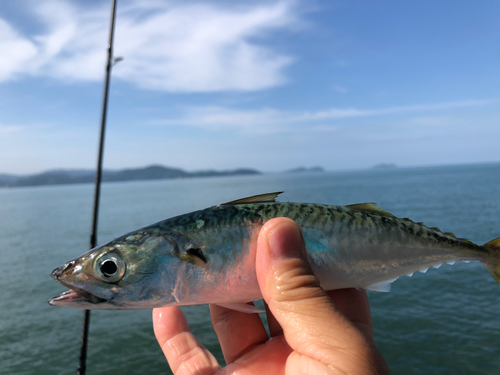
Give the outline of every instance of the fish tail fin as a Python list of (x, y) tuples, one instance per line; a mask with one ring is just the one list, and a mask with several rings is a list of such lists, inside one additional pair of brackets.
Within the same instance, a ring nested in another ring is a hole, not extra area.
[[(487, 269), (496, 281), (500, 284), (500, 261), (499, 259), (498, 263), (487, 263), (483, 262), (483, 263)], [(497, 259), (498, 258), (500, 258), (500, 237), (497, 238), (487, 243), (482, 247), (498, 251)]]

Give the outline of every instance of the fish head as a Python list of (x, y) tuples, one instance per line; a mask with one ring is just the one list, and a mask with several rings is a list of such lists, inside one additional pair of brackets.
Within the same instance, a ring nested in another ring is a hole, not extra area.
[(48, 301), (51, 305), (56, 306), (89, 309), (130, 309), (149, 308), (168, 304), (176, 298), (172, 296), (179, 270), (180, 257), (175, 233), (165, 235), (154, 229), (146, 229), (134, 232), (93, 249), (79, 257), (57, 268), (51, 273), (51, 277), (71, 289)]

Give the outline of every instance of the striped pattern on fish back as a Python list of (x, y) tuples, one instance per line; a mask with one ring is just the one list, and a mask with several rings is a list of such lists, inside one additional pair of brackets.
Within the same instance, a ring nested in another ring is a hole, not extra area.
[(162, 231), (169, 231), (191, 233), (208, 230), (218, 230), (231, 227), (246, 227), (252, 224), (261, 224), (273, 218), (280, 217), (287, 217), (297, 222), (303, 230), (312, 229), (322, 230), (324, 236), (355, 235), (384, 237), (385, 241), (401, 240), (403, 238), (410, 238), (416, 241), (438, 243), (442, 246), (460, 247), (477, 250), (481, 248), (467, 240), (456, 238), (452, 235), (443, 233), (407, 219), (402, 219), (363, 212), (340, 206), (300, 203), (252, 203), (244, 204), (217, 206), (172, 218), (158, 224)]

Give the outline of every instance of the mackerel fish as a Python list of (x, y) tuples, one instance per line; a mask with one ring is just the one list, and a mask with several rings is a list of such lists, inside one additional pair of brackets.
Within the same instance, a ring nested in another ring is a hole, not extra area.
[(310, 264), (323, 289), (360, 288), (379, 291), (388, 291), (391, 282), (401, 276), (456, 261), (480, 260), (500, 284), (500, 237), (482, 246), (412, 221), (395, 217), (372, 203), (338, 206), (298, 203), (279, 203), (274, 200), (281, 193), (270, 193), (242, 199), (168, 219), (124, 235), (92, 250), (54, 270), (50, 276), (71, 289), (50, 300), (50, 305), (86, 309), (146, 309), (164, 306), (204, 304), (216, 304), (241, 311), (254, 312), (260, 311), (247, 303), (262, 298), (255, 273), (255, 254), (258, 233), (265, 222), (275, 217), (287, 217), (294, 220), (301, 228)]

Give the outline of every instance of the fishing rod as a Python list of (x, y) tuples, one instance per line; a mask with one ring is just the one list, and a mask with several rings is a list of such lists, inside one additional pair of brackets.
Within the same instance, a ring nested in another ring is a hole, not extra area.
[[(114, 31), (116, 8), (116, 0), (112, 0), (111, 17), (108, 43), (107, 48), (107, 60), (102, 109), (100, 131), (98, 156), (94, 195), (92, 224), (90, 238), (90, 249), (96, 247), (97, 241), (97, 235), (98, 219), (100, 196), (100, 190), (102, 178), (102, 166), (104, 146), (106, 118), (107, 114), (108, 95), (111, 71), (112, 65), (122, 59), (113, 59), (113, 47)], [(84, 313), (79, 363), (77, 375), (85, 375), (86, 371), (86, 365), (89, 327), (90, 321), (90, 310), (85, 310)]]

